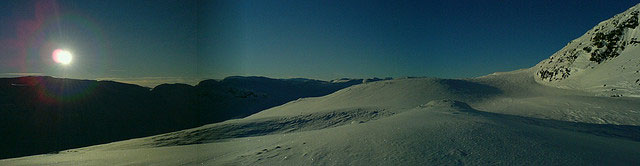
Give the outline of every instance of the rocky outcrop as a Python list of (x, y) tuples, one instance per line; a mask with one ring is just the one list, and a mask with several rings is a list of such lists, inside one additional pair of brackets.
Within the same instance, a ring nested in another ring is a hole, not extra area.
[(564, 80), (577, 74), (595, 68), (599, 65), (619, 56), (626, 48), (638, 46), (639, 41), (637, 39), (640, 35), (637, 31), (639, 22), (640, 5), (636, 5), (626, 11), (600, 23), (581, 37), (572, 41), (566, 46), (554, 54), (549, 58), (536, 65), (537, 70), (536, 74), (539, 81), (551, 82)]

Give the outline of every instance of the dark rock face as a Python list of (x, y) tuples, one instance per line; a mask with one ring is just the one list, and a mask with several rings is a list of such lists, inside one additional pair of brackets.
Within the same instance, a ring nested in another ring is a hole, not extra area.
[(604, 33), (600, 32), (596, 33), (594, 37), (591, 40), (596, 48), (604, 48), (602, 49), (597, 49), (592, 52), (589, 46), (588, 50), (585, 46), (585, 51), (590, 50), (586, 52), (591, 52), (591, 54), (590, 60), (599, 63), (601, 63), (607, 59), (616, 57), (624, 50), (627, 43), (625, 42), (620, 42), (623, 37), (625, 29), (635, 29), (638, 25), (638, 17), (639, 11), (633, 11), (629, 19), (615, 25), (615, 29), (609, 32)]
[(241, 118), (271, 107), (304, 97), (322, 96), (361, 82), (330, 83), (323, 81), (303, 79), (273, 79), (262, 77), (230, 77), (220, 81), (212, 80), (205, 80), (194, 86), (183, 84), (164, 84), (151, 89), (140, 86), (109, 81), (79, 80), (44, 77), (22, 77), (18, 78), (0, 78), (0, 140), (0, 158), (7, 158), (54, 152), (62, 150), (158, 134), (190, 128), (235, 118)]

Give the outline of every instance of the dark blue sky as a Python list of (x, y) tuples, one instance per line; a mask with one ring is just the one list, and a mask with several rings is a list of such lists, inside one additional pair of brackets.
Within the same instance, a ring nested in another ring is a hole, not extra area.
[[(242, 1), (59, 1), (2, 1), (0, 5), (1, 41), (0, 73), (11, 75), (30, 73), (88, 79), (109, 78), (131, 82), (140, 81), (192, 82), (206, 78), (221, 78), (232, 75), (256, 75), (280, 78), (299, 77), (329, 79), (344, 77), (377, 77), (428, 76), (450, 78), (479, 76), (499, 71), (506, 71), (530, 67), (547, 57), (600, 22), (635, 5), (639, 1), (497, 1), (463, 1), (457, 0), (435, 1), (325, 1), (270, 0)], [(75, 54), (74, 61), (70, 66), (62, 67), (46, 59), (54, 47), (68, 48)], [(38, 3), (56, 7), (36, 10)], [(33, 30), (19, 31), (31, 26)]]

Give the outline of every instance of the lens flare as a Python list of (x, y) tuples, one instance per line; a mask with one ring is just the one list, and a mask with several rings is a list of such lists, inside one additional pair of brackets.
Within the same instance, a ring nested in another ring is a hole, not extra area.
[(71, 63), (72, 59), (72, 55), (69, 51), (61, 49), (55, 49), (52, 55), (53, 59), (55, 62), (63, 65), (67, 65)]

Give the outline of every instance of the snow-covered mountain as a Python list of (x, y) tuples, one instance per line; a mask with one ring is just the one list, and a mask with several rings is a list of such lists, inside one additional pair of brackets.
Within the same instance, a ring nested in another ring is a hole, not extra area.
[(628, 10), (600, 23), (580, 37), (570, 42), (563, 48), (555, 53), (549, 58), (541, 62), (535, 66), (536, 72), (536, 80), (540, 83), (551, 86), (563, 88), (578, 89), (601, 92), (601, 94), (617, 96), (622, 95), (640, 95), (640, 30), (639, 23), (640, 5), (636, 5)]
[[(638, 5), (603, 23), (580, 38), (575, 40), (550, 58), (531, 68), (466, 79), (408, 78), (385, 80), (351, 86), (324, 96), (303, 98), (261, 111), (248, 117), (210, 124), (195, 128), (147, 137), (81, 148), (65, 150), (57, 153), (0, 160), (0, 165), (640, 165), (640, 98), (632, 96), (637, 88), (634, 83), (640, 74), (633, 73), (640, 61), (636, 39)], [(334, 82), (348, 82), (353, 80), (341, 79)]]

